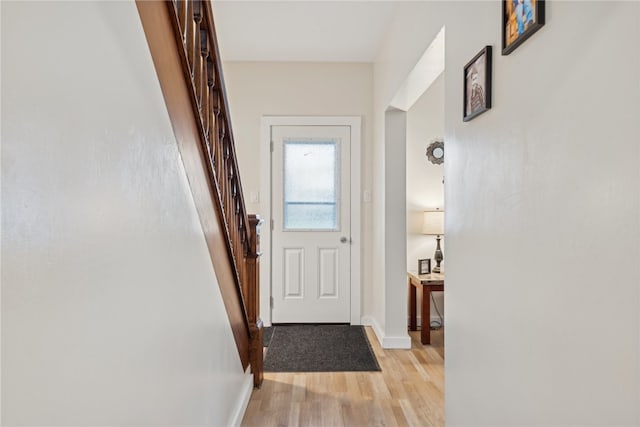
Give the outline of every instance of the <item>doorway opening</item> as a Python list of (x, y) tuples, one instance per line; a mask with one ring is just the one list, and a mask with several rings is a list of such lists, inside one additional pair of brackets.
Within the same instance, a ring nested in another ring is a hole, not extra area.
[[(424, 210), (444, 206), (443, 186), (437, 192), (442, 200), (427, 199), (416, 202), (408, 192), (423, 184), (420, 176), (417, 183), (408, 183), (407, 168), (408, 163), (421, 162), (419, 168), (427, 169), (429, 164), (425, 153), (428, 143), (433, 139), (444, 136), (444, 116), (439, 116), (439, 129), (433, 128), (423, 136), (415, 136), (417, 127), (409, 123), (413, 114), (411, 110), (420, 104), (420, 98), (426, 93), (429, 97), (430, 88), (439, 80), (443, 85), (445, 58), (445, 29), (443, 26), (416, 64), (407, 76), (392, 99), (385, 112), (385, 133), (384, 156), (385, 171), (384, 184), (385, 188), (384, 215), (385, 226), (384, 235), (385, 246), (383, 250), (385, 262), (384, 277), (385, 288), (384, 313), (385, 320), (384, 329), (374, 324), (374, 329), (384, 348), (411, 348), (411, 341), (407, 331), (408, 317), (408, 287), (398, 285), (407, 282), (407, 271), (418, 271), (418, 259), (434, 258), (427, 248), (432, 239), (415, 230), (417, 218), (423, 215)], [(413, 152), (414, 146), (410, 139), (415, 140), (419, 150), (417, 155)], [(440, 107), (442, 115), (444, 108), (443, 98)], [(420, 239), (419, 246), (415, 247), (416, 239)], [(442, 300), (438, 308), (442, 311)], [(420, 116), (417, 121), (426, 119)]]

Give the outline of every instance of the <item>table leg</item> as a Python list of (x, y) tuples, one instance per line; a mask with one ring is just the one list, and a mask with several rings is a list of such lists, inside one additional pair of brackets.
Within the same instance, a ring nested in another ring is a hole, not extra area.
[(410, 314), (409, 331), (413, 331), (417, 330), (417, 321), (416, 316), (417, 318), (416, 307), (416, 287), (411, 284), (411, 279), (408, 280), (409, 296), (409, 310)]
[(424, 346), (430, 344), (430, 302), (431, 288), (426, 285), (422, 285), (422, 297), (421, 320), (421, 342)]

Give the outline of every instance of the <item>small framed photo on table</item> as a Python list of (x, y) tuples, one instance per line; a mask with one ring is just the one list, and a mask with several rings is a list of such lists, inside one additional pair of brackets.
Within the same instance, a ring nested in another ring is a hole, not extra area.
[(431, 259), (419, 259), (418, 262), (418, 273), (419, 275), (426, 274), (430, 274), (431, 272)]

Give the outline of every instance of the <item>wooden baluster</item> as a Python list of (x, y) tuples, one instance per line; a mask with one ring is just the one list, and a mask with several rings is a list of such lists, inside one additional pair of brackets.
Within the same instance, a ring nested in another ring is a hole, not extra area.
[(230, 199), (229, 197), (230, 204), (230, 213), (231, 221), (233, 224), (233, 234), (234, 242), (236, 241), (237, 229), (237, 219), (235, 211), (236, 199), (235, 179), (230, 179)]
[(246, 215), (243, 212), (242, 219), (242, 232), (241, 236), (243, 251), (243, 252), (245, 256), (248, 250), (247, 225), (245, 222)]
[(216, 170), (215, 159), (215, 146), (216, 134), (215, 119), (216, 115), (214, 107), (214, 101), (215, 99), (214, 94), (215, 76), (212, 58), (210, 54), (207, 58), (207, 76), (208, 96), (207, 96), (209, 105), (208, 110), (208, 138), (210, 142), (211, 157), (213, 169)]
[(231, 195), (231, 199), (233, 203), (233, 207), (232, 212), (234, 217), (236, 217), (237, 213), (237, 190), (235, 173), (235, 169), (233, 167), (233, 163), (230, 169), (231, 173), (230, 174)]
[(194, 57), (195, 31), (194, 11), (193, 9), (194, 5), (194, 1), (187, 0), (187, 14), (186, 18), (185, 45), (189, 69), (192, 79), (193, 77), (194, 66), (193, 61)]
[(231, 167), (230, 154), (231, 153), (230, 146), (230, 141), (227, 135), (225, 138), (225, 172), (226, 170), (225, 179), (225, 191), (226, 195), (225, 199), (227, 206), (227, 223), (231, 222), (233, 215), (233, 210), (231, 188), (231, 183), (233, 176), (233, 172)]
[[(226, 186), (226, 173), (225, 150), (225, 138), (221, 136), (220, 145), (221, 150), (220, 165), (220, 172), (219, 179), (221, 196), (225, 214), (225, 221), (228, 209), (226, 205), (226, 199), (227, 195)], [(220, 127), (223, 134), (224, 132), (225, 123), (222, 119), (220, 122)]]
[(201, 25), (203, 16), (201, 12), (202, 2), (200, 1), (194, 1), (194, 20), (195, 24), (194, 29), (194, 43), (192, 55), (193, 55), (193, 82), (197, 105), (200, 112), (202, 108), (202, 89), (204, 77), (203, 76), (203, 67), (201, 51)]
[[(236, 251), (238, 259), (242, 259), (242, 252), (240, 246), (240, 235), (239, 220), (239, 216), (236, 214), (234, 214), (235, 230), (234, 236), (236, 243)], [(234, 200), (234, 207), (237, 206), (238, 202), (237, 196)]]
[(244, 222), (244, 218), (241, 214), (239, 217), (238, 215), (238, 227), (240, 239), (239, 240), (240, 252), (240, 256), (241, 258), (245, 258), (247, 253), (246, 252), (244, 241), (245, 226)]
[(185, 44), (186, 36), (186, 32), (187, 22), (186, 24), (187, 16), (187, 12), (188, 2), (184, 0), (177, 0), (176, 4), (177, 8), (177, 14), (179, 27), (181, 35), (182, 43)]
[(233, 163), (230, 159), (230, 183), (231, 197), (232, 207), (231, 211), (235, 219), (237, 214), (236, 207), (237, 198), (236, 175), (236, 171)]
[(244, 213), (241, 217), (241, 230), (242, 250), (243, 258), (245, 262), (243, 266), (243, 275), (245, 282), (247, 285), (247, 293), (244, 295), (249, 295), (249, 287), (251, 284), (248, 278), (248, 273), (246, 260), (249, 253), (249, 250), (247, 238), (247, 225), (245, 222), (245, 217)]
[(218, 90), (214, 90), (214, 99), (215, 123), (216, 129), (215, 160), (218, 184), (221, 197), (222, 199), (223, 187), (222, 177), (224, 176), (223, 167), (223, 145), (224, 127), (224, 123), (221, 119), (221, 104), (220, 93)]
[[(235, 237), (236, 245), (235, 243), (236, 249), (237, 259), (243, 260), (243, 254), (241, 246), (241, 242), (240, 233), (241, 233), (240, 226), (240, 218), (236, 213), (235, 218)], [(242, 269), (239, 265), (239, 273), (242, 278)], [(233, 204), (238, 204), (237, 196)], [(244, 286), (244, 280), (243, 283)]]
[[(230, 237), (235, 243), (235, 228), (236, 230), (235, 223), (235, 216), (232, 211), (233, 205), (233, 199), (229, 197), (230, 213), (228, 216), (228, 221), (230, 228)], [(236, 255), (235, 246), (234, 248), (234, 256)]]
[(203, 72), (201, 88), (202, 92), (201, 103), (201, 117), (203, 125), (203, 131), (210, 155), (209, 127), (210, 115), (209, 109), (210, 105), (209, 98), (210, 89), (209, 82), (209, 64), (208, 59), (209, 55), (208, 34), (208, 29), (200, 30), (204, 33), (201, 36), (201, 61)]
[(228, 183), (226, 179), (227, 173), (227, 165), (225, 159), (226, 141), (226, 137), (221, 141), (222, 145), (222, 157), (221, 162), (222, 160), (221, 175), (220, 180), (222, 200), (224, 208), (225, 216), (225, 220), (228, 224), (228, 214), (229, 210), (228, 205)]
[[(236, 242), (237, 248), (238, 258), (242, 260), (243, 259), (245, 254), (244, 254), (242, 242), (242, 237), (241, 218), (238, 214), (236, 217), (236, 225), (237, 229), (236, 233), (237, 243)], [(241, 276), (242, 275), (242, 271), (240, 271)]]
[(237, 260), (241, 260), (237, 245), (237, 236), (238, 232), (237, 227), (237, 219), (234, 214), (233, 216), (232, 214), (232, 235), (234, 250), (234, 254)]
[[(231, 172), (230, 177), (230, 194), (231, 192), (230, 203), (231, 205), (230, 208), (231, 215), (233, 218), (235, 224), (237, 220), (237, 214), (236, 210), (237, 200), (236, 175), (236, 171), (234, 167), (233, 159), (230, 157), (229, 163)], [(237, 235), (237, 226), (235, 230), (236, 235)], [(233, 236), (236, 238), (237, 236)]]
[[(222, 157), (221, 162), (222, 162), (220, 182), (221, 180), (222, 186), (223, 200), (225, 208), (225, 212), (228, 222), (228, 214), (229, 210), (228, 201), (228, 161), (228, 140), (225, 134), (222, 138)], [(220, 124), (224, 135), (224, 133), (226, 128), (226, 121), (222, 120)]]
[(229, 237), (233, 254), (237, 262), (237, 254), (235, 246), (235, 239), (234, 241), (235, 235), (235, 226), (233, 217), (229, 217), (231, 218), (228, 218), (229, 230)]
[(254, 377), (254, 387), (261, 387), (263, 380), (263, 323), (260, 317), (259, 301), (260, 299), (259, 265), (260, 251), (260, 227), (263, 221), (258, 215), (249, 215), (249, 236), (248, 253), (246, 259), (246, 279), (248, 292), (244, 295), (250, 332), (251, 341), (250, 348), (250, 361), (251, 367)]
[[(232, 178), (229, 182), (229, 195), (228, 199), (229, 205), (229, 209), (228, 220), (230, 227), (231, 238), (235, 244), (235, 236), (236, 230), (234, 206), (235, 206), (234, 191), (234, 184)], [(235, 252), (235, 247), (234, 250)]]
[(214, 154), (214, 168), (216, 172), (216, 176), (219, 184), (220, 170), (221, 147), (220, 132), (220, 122), (219, 118), (220, 110), (220, 102), (219, 93), (215, 86), (215, 81), (212, 93), (212, 99), (213, 125), (212, 129)]
[(224, 146), (225, 124), (223, 120), (221, 120), (221, 112), (220, 105), (221, 101), (219, 92), (217, 92), (216, 102), (218, 111), (216, 115), (216, 122), (218, 131), (217, 162), (218, 180), (221, 187), (220, 189), (221, 193), (222, 191), (224, 172)]
[[(240, 244), (240, 228), (239, 219), (236, 215), (235, 220), (236, 225), (235, 230), (236, 228), (235, 237), (236, 241), (235, 245), (236, 249), (236, 257), (240, 260), (242, 260), (242, 248)], [(239, 265), (238, 267), (238, 272), (241, 276), (242, 274), (242, 269)]]

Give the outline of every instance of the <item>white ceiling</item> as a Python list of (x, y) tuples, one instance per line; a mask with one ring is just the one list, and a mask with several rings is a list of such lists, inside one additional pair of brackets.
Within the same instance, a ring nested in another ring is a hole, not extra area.
[(269, 1), (219, 0), (213, 2), (214, 17), (222, 58), (226, 61), (304, 61), (327, 62), (372, 62), (393, 14), (394, 4), (389, 1), (311, 1), (307, 0)]

